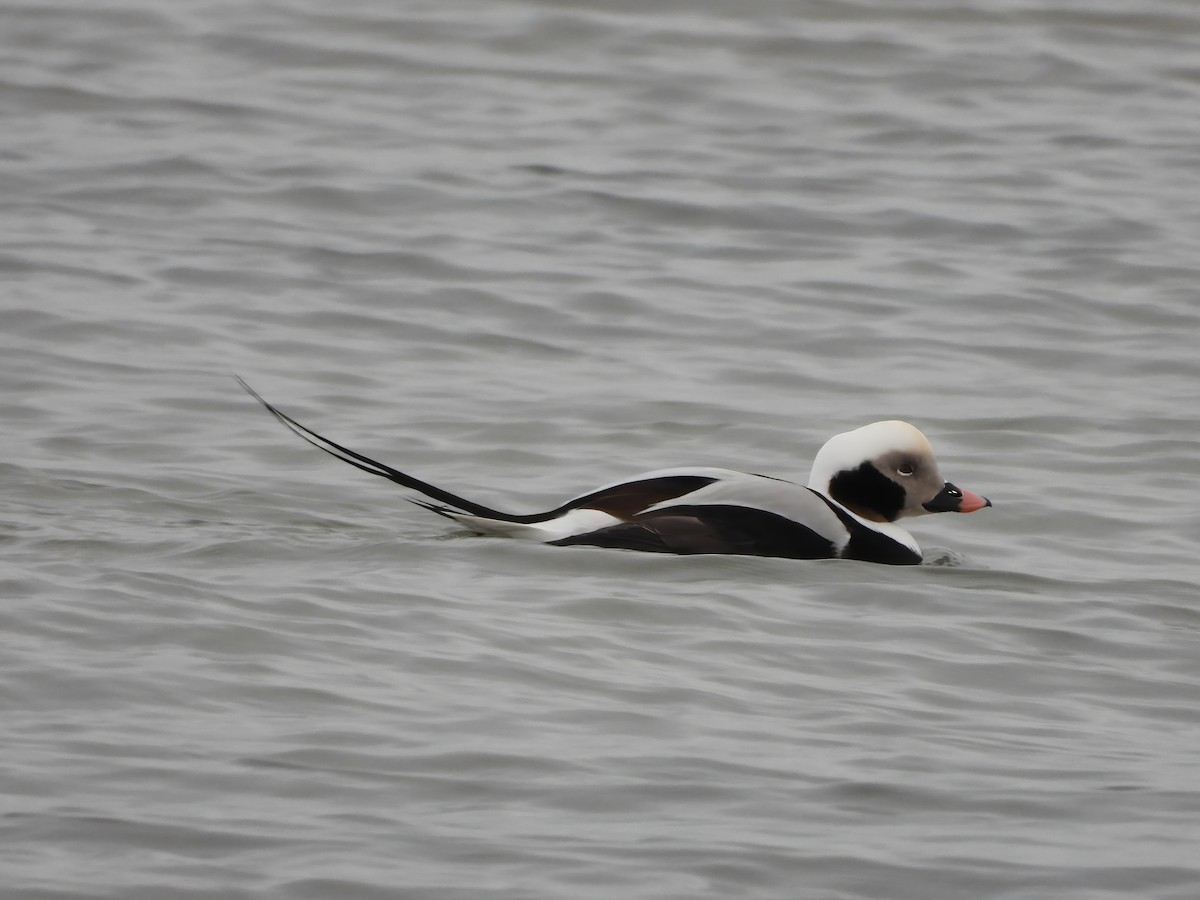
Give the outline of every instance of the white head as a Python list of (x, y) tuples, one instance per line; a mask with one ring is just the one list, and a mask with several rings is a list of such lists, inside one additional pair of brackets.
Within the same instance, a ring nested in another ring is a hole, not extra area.
[(968, 512), (991, 505), (984, 497), (960, 490), (942, 479), (930, 443), (917, 428), (903, 421), (891, 420), (874, 423), (833, 437), (821, 449), (814, 460), (808, 487), (825, 495), (863, 518), (878, 522), (891, 522), (903, 517), (943, 511)]

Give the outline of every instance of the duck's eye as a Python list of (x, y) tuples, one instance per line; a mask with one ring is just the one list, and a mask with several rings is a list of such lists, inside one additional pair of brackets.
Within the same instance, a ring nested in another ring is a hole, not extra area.
[(913, 475), (915, 470), (913, 465), (910, 463), (902, 463), (897, 468), (897, 473), (902, 476), (909, 476)]

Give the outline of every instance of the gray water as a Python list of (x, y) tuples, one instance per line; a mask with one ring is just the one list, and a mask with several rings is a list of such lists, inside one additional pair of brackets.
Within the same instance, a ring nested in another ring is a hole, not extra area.
[[(516, 0), (387, 3), (29, 0), (0, 8), (0, 199), (0, 483), (0, 893), (5, 898), (816, 898), (1194, 898), (1200, 895), (1200, 454), (1200, 287), (1200, 6), (1190, 0), (622, 3)], [(880, 418), (905, 417), (931, 436), (947, 478), (994, 499), (994, 510), (915, 521), (928, 564), (919, 568), (725, 557), (666, 557), (475, 538), (405, 502), (403, 491), (322, 455), (283, 430), (232, 381), (236, 371), (289, 413), (336, 440), (487, 504), (533, 512), (601, 483), (665, 465), (720, 465), (802, 480), (826, 437)]]

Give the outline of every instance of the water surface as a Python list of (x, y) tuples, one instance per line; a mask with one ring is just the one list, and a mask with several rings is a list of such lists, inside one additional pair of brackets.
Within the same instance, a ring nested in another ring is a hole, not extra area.
[[(174, 4), (59, 2), (9, 6), (2, 41), (0, 429), (0, 679), (5, 737), (0, 775), (0, 868), (8, 898), (1020, 898), (1194, 898), (1200, 891), (1197, 439), (1200, 13), (1192, 3), (763, 3), (583, 5), (555, 2)], [(686, 464), (727, 466), (801, 480), (826, 437), (879, 418), (908, 418), (931, 436), (947, 477), (995, 500), (992, 511), (915, 522), (929, 565), (910, 570), (843, 562), (664, 557), (473, 538), (407, 504), (401, 491), (321, 455), (285, 432), (234, 384), (233, 371), (322, 434), (483, 502), (527, 512), (636, 471)]]

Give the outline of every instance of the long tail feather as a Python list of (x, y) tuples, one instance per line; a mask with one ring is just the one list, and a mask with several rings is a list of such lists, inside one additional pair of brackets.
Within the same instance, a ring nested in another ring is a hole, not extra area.
[[(258, 401), (282, 424), (304, 440), (330, 455), (359, 469), (390, 480), (471, 515), (513, 522), (537, 521), (542, 516), (525, 516), (508, 514), (467, 500), (340, 445), (305, 427), (269, 403), (239, 376), (235, 375), (236, 379), (243, 389)], [(453, 510), (447, 510), (419, 501), (412, 501), (444, 516)]]

